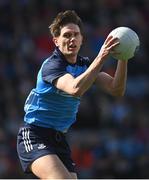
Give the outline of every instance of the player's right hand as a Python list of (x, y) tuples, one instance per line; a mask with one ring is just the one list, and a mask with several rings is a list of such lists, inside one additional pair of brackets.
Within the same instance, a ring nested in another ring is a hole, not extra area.
[(110, 53), (114, 53), (113, 48), (114, 50), (114, 46), (115, 48), (119, 43), (118, 38), (114, 38), (113, 36), (109, 36), (109, 38), (108, 36), (101, 48), (99, 52), (98, 57), (100, 57), (102, 59), (106, 59), (109, 55)]

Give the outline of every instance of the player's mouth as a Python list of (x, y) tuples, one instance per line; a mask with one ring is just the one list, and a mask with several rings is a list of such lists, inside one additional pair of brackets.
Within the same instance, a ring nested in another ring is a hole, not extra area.
[(72, 44), (68, 46), (68, 48), (71, 52), (72, 51), (76, 50), (77, 46), (73, 44)]

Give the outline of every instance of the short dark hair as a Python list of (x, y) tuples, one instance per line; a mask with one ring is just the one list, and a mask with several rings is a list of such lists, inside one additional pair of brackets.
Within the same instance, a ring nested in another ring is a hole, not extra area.
[(58, 14), (55, 18), (52, 23), (49, 27), (51, 33), (53, 37), (58, 37), (60, 34), (61, 28), (66, 25), (70, 23), (73, 23), (79, 26), (81, 34), (83, 35), (83, 24), (81, 19), (76, 13), (74, 10), (66, 10), (66, 11), (58, 13)]

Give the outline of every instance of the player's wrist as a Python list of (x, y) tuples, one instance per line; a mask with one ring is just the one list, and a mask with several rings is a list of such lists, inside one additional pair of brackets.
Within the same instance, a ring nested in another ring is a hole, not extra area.
[(96, 58), (98, 62), (103, 63), (105, 62), (108, 56), (109, 55), (104, 55), (98, 54)]

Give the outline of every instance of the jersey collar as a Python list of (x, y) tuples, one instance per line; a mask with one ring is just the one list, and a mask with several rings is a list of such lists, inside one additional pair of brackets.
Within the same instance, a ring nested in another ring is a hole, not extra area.
[(66, 62), (66, 63), (72, 65), (70, 66), (75, 66), (77, 63), (79, 59), (79, 56), (77, 56), (77, 62), (75, 64), (69, 63), (66, 59), (64, 55), (59, 49), (60, 48), (56, 47), (54, 53), (56, 53), (59, 57), (60, 55), (60, 58)]

